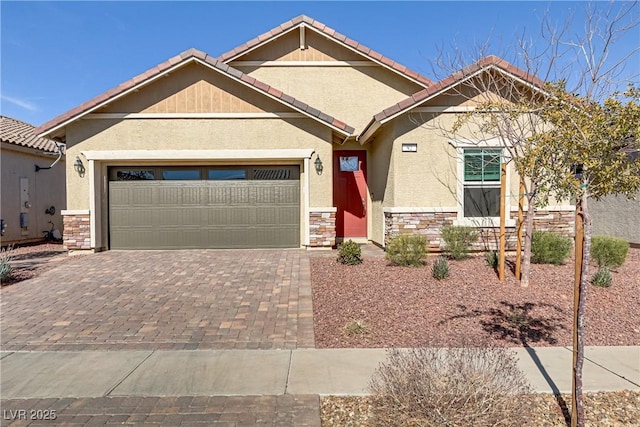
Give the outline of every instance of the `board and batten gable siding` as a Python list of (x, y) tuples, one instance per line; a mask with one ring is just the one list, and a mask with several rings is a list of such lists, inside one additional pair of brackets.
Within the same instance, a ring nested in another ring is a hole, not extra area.
[(187, 65), (131, 94), (113, 102), (96, 112), (101, 113), (255, 113), (293, 111), (280, 103), (268, 98), (252, 89), (240, 84), (236, 81), (211, 70), (204, 65), (195, 63)]
[[(299, 31), (294, 31), (229, 63), (229, 65), (294, 97), (322, 111), (356, 127), (356, 132), (360, 131), (373, 116), (382, 110), (424, 88), (423, 87), (349, 50), (306, 29), (306, 49), (300, 49)], [(247, 61), (285, 61), (310, 62), (309, 66), (242, 65)], [(315, 61), (346, 62), (340, 66), (325, 66), (314, 64)], [(366, 62), (372, 66), (348, 65), (350, 61)]]

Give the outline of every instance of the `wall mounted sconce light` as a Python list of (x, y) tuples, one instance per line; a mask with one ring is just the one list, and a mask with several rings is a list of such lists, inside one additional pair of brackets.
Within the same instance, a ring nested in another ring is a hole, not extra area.
[(317, 174), (320, 175), (322, 175), (323, 169), (323, 164), (319, 156), (318, 154), (314, 163), (315, 169)]
[(74, 169), (78, 174), (80, 177), (84, 177), (86, 170), (80, 158), (78, 157), (77, 156), (74, 165)]

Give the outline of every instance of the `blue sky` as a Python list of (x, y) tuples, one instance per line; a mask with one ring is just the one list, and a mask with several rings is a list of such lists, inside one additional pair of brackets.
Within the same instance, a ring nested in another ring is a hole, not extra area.
[[(517, 63), (509, 48), (516, 38), (524, 34), (539, 44), (540, 22), (547, 9), (558, 24), (564, 23), (572, 10), (582, 10), (585, 2), (527, 2), (507, 1), (485, 2), (439, 2), (423, 1), (401, 2), (321, 2), (317, 1), (297, 2), (219, 2), (211, 1), (189, 2), (16, 2), (2, 0), (1, 5), (1, 114), (19, 119), (37, 126), (187, 49), (194, 47), (216, 56), (300, 14), (305, 14), (412, 69), (434, 79), (430, 61), (440, 52), (452, 54), (455, 46), (471, 51), (470, 47), (490, 40), (490, 52)], [(636, 29), (619, 42), (613, 55), (640, 46), (640, 30)], [(626, 71), (636, 82), (640, 71), (640, 55), (636, 54), (630, 61)], [(583, 23), (579, 15), (573, 21), (576, 31)]]

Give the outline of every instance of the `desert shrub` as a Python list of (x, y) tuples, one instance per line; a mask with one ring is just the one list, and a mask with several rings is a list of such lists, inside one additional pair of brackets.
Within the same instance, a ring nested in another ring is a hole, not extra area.
[(395, 265), (408, 266), (421, 266), (428, 253), (428, 247), (426, 238), (424, 236), (404, 234), (392, 238), (386, 248), (386, 258)]
[(372, 426), (471, 426), (520, 425), (527, 419), (528, 407), (523, 407), (515, 397), (530, 392), (530, 387), (522, 372), (518, 369), (515, 355), (508, 349), (491, 346), (487, 348), (417, 348), (405, 350), (389, 349), (387, 361), (383, 362), (374, 373), (369, 386), (373, 399)]
[(570, 238), (562, 236), (556, 233), (544, 231), (533, 231), (532, 235), (531, 252), (532, 250), (531, 262), (539, 264), (546, 264), (561, 265), (568, 257), (572, 246), (572, 242)]
[(441, 231), (443, 239), (445, 243), (444, 252), (453, 259), (458, 260), (466, 258), (468, 255), (472, 244), (478, 240), (478, 232), (473, 227), (457, 226), (444, 226)]
[(10, 263), (12, 256), (12, 247), (8, 245), (8, 247), (0, 249), (0, 281), (4, 281), (10, 277), (13, 271), (13, 267)]
[(350, 265), (356, 265), (362, 263), (361, 249), (359, 245), (351, 240), (343, 241), (338, 247), (338, 254), (337, 261), (343, 264)]
[(499, 260), (498, 253), (494, 251), (490, 251), (485, 253), (485, 261), (487, 266), (494, 269), (498, 266)]
[(610, 271), (608, 267), (602, 267), (592, 276), (591, 282), (594, 286), (603, 287), (609, 287), (612, 282), (612, 276)]
[(345, 325), (344, 330), (345, 334), (350, 336), (359, 335), (368, 335), (371, 333), (371, 329), (368, 324), (361, 320), (354, 320), (349, 322)]
[(616, 268), (622, 266), (626, 258), (630, 244), (626, 240), (607, 236), (593, 236), (591, 244), (591, 256), (597, 263), (599, 267)]
[(446, 258), (442, 257), (438, 257), (434, 262), (432, 269), (432, 275), (435, 279), (440, 280), (444, 279), (449, 276), (450, 269), (449, 264)]

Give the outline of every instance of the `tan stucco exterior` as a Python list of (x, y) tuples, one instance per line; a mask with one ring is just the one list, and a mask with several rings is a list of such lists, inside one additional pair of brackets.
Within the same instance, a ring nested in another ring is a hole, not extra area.
[[(374, 114), (406, 98), (423, 87), (371, 61), (365, 60), (362, 56), (317, 35), (311, 30), (306, 30), (306, 49), (300, 49), (299, 33), (293, 32), (281, 37), (278, 41), (258, 49), (229, 64), (259, 80), (278, 88), (288, 94), (352, 125), (358, 133)], [(278, 66), (274, 64), (268, 66), (240, 65), (247, 61), (298, 61), (313, 64), (302, 66), (298, 65)], [(345, 62), (343, 66), (316, 65), (316, 61)], [(347, 62), (359, 61), (353, 66)], [(367, 65), (356, 65), (364, 62)]]
[[(220, 119), (216, 120), (196, 119), (173, 120), (169, 119), (131, 120), (96, 120), (83, 120), (69, 127), (68, 132), (68, 157), (74, 159), (84, 151), (103, 150), (215, 150), (226, 149), (230, 150), (304, 148), (312, 149), (323, 159), (325, 171), (322, 175), (312, 174), (310, 180), (310, 207), (332, 206), (332, 164), (327, 160), (332, 159), (331, 130), (321, 126), (308, 119), (251, 119), (247, 120), (235, 119)], [(89, 176), (80, 177), (70, 166), (67, 177), (68, 198), (68, 209), (73, 210), (89, 209)], [(164, 161), (145, 162), (159, 165), (176, 163), (169, 158)], [(215, 159), (195, 161), (202, 164), (221, 164)], [(256, 160), (248, 159), (242, 164), (255, 164)], [(121, 161), (104, 163), (112, 165), (124, 163)], [(221, 163), (230, 164), (229, 160)]]
[[(52, 229), (48, 221), (53, 221), (54, 229), (62, 230), (62, 220), (61, 211), (66, 207), (65, 173), (65, 163), (64, 158), (51, 169), (45, 169), (35, 172), (35, 165), (46, 167), (50, 166), (58, 156), (39, 154), (34, 150), (2, 143), (1, 152), (1, 179), (2, 185), (1, 194), (2, 218), (7, 224), (5, 234), (1, 238), (2, 245), (38, 240), (43, 238), (43, 232)], [(21, 179), (26, 179), (28, 193), (26, 197), (30, 207), (24, 205), (25, 196), (21, 196)], [(28, 217), (28, 226), (24, 229), (20, 227), (20, 213), (26, 213)], [(52, 206), (55, 206), (55, 215), (50, 215), (44, 212)]]
[[(424, 88), (428, 79), (412, 77), (387, 58), (368, 56), (313, 29), (301, 27), (269, 40), (227, 60), (234, 73), (227, 73), (220, 64), (201, 60), (171, 62), (171, 71), (157, 74), (137, 87), (122, 86), (128, 88), (104, 104), (96, 104), (88, 114), (63, 124), (69, 159), (82, 159), (88, 171), (81, 177), (73, 168), (73, 161), (67, 166), (68, 216), (76, 216), (79, 229), (91, 223), (91, 248), (98, 249), (108, 247), (108, 171), (111, 166), (141, 166), (291, 164), (300, 166), (301, 242), (305, 246), (313, 232), (324, 242), (335, 242), (336, 209), (333, 191), (333, 157), (336, 150), (364, 150), (367, 154), (367, 239), (383, 245), (390, 234), (388, 223), (397, 228), (396, 214), (441, 214), (448, 221), (463, 225), (461, 194), (462, 149), (473, 145), (475, 129), (462, 128), (456, 135), (450, 132), (458, 115), (477, 103), (497, 99), (496, 94), (481, 94), (476, 97), (451, 91), (434, 97), (394, 117), (385, 116), (388, 111), (397, 111), (396, 105), (413, 105), (412, 96)], [(509, 209), (516, 210), (519, 180), (510, 164), (507, 175)], [(304, 155), (289, 158), (268, 156), (270, 150), (306, 150)], [(372, 117), (380, 113), (388, 119), (375, 123), (365, 141), (358, 140), (360, 133), (372, 123)], [(224, 157), (216, 150), (234, 150), (247, 157)], [(317, 158), (322, 160), (323, 172), (317, 174), (313, 165)], [(403, 144), (416, 144), (417, 152), (403, 152)], [(407, 229), (415, 226), (413, 218), (402, 217)], [(177, 156), (175, 150), (200, 154)], [(310, 213), (318, 223), (310, 225)]]

